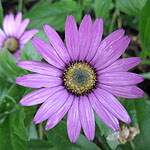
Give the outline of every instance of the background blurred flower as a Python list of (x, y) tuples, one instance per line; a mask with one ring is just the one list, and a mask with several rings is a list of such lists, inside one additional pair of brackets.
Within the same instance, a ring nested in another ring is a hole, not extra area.
[(13, 14), (6, 15), (4, 18), (3, 23), (3, 29), (4, 30), (0, 29), (0, 47), (4, 47), (8, 49), (17, 60), (19, 60), (21, 50), (22, 50), (24, 46), (32, 36), (38, 32), (38, 30), (37, 29), (29, 30), (25, 32), (25, 30), (29, 23), (29, 19), (28, 18), (22, 21), (22, 14), (21, 12), (17, 14), (15, 18)]
[(101, 18), (97, 18), (93, 25), (90, 15), (85, 15), (78, 30), (76, 23), (72, 15), (68, 15), (65, 27), (65, 33), (66, 47), (54, 29), (47, 25), (44, 25), (45, 32), (52, 46), (46, 42), (39, 38), (35, 37), (32, 40), (33, 45), (40, 55), (49, 63), (34, 61), (22, 61), (18, 63), (18, 66), (25, 69), (39, 74), (31, 74), (16, 78), (16, 83), (23, 86), (34, 88), (41, 88), (26, 95), (19, 103), (24, 106), (29, 106), (43, 103), (34, 117), (34, 123), (39, 123), (47, 119), (46, 130), (48, 130), (55, 126), (64, 116), (68, 110), (67, 124), (68, 134), (71, 142), (75, 142), (79, 135), (82, 126), (84, 132), (88, 140), (93, 140), (95, 135), (95, 121), (93, 109), (105, 124), (114, 131), (120, 130), (118, 119), (126, 123), (130, 123), (131, 121), (127, 112), (118, 100), (113, 96), (118, 96), (128, 98), (139, 98), (144, 96), (144, 92), (134, 85), (143, 81), (143, 77), (137, 74), (125, 72), (140, 63), (141, 59), (139, 58), (128, 58), (117, 60), (124, 52), (128, 46), (130, 39), (128, 36), (124, 36), (124, 30), (118, 30), (112, 33), (101, 42), (103, 30), (103, 22)]

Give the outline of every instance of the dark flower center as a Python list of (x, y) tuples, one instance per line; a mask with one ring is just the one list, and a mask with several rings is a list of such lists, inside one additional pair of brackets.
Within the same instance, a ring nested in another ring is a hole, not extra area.
[(80, 63), (75, 63), (70, 66), (64, 71), (63, 80), (63, 85), (73, 94), (78, 96), (83, 95), (87, 95), (96, 85), (97, 80), (96, 79), (96, 73), (95, 71), (91, 66), (84, 62), (78, 62)]
[(4, 47), (8, 49), (11, 53), (15, 52), (19, 47), (19, 43), (17, 39), (10, 37), (9, 39), (8, 37), (4, 43)]

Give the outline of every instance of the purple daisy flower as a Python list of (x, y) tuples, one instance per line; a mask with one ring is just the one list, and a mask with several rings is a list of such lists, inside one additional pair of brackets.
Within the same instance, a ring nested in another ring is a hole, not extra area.
[(29, 19), (24, 19), (22, 22), (22, 13), (20, 12), (16, 15), (15, 19), (13, 14), (6, 15), (4, 18), (3, 23), (3, 31), (0, 27), (0, 47), (4, 47), (8, 49), (17, 60), (19, 60), (20, 56), (20, 53), (24, 46), (28, 41), (28, 40), (32, 38), (32, 36), (38, 32), (38, 30), (37, 29), (31, 30), (29, 30), (25, 32), (25, 30), (29, 23)]
[(114, 131), (118, 131), (120, 129), (118, 119), (126, 123), (130, 123), (131, 121), (127, 112), (118, 100), (113, 96), (117, 96), (127, 98), (138, 98), (143, 97), (144, 93), (141, 89), (134, 85), (143, 81), (143, 77), (137, 74), (125, 72), (140, 63), (141, 59), (135, 57), (116, 60), (122, 55), (129, 44), (130, 40), (129, 36), (124, 36), (124, 30), (121, 29), (114, 32), (107, 37), (101, 42), (103, 30), (103, 22), (101, 18), (97, 18), (93, 25), (90, 15), (85, 15), (78, 30), (77, 25), (72, 15), (68, 15), (65, 27), (65, 33), (66, 47), (59, 36), (54, 29), (47, 25), (44, 25), (45, 32), (51, 44), (51, 45), (39, 38), (33, 37), (32, 42), (35, 48), (38, 52), (48, 63), (35, 61), (22, 61), (18, 63), (18, 66), (29, 71), (35, 72), (38, 74), (31, 74), (16, 78), (16, 83), (23, 86), (33, 88), (40, 88), (28, 94), (19, 102), (22, 106), (31, 106), (43, 103), (37, 112), (34, 118), (34, 123), (37, 124), (47, 119), (46, 130), (53, 128), (64, 116), (68, 111), (67, 122), (67, 128), (70, 141), (75, 142), (79, 135), (82, 126), (84, 132), (88, 140), (93, 140), (95, 135), (95, 123), (94, 110), (102, 121), (110, 128)]

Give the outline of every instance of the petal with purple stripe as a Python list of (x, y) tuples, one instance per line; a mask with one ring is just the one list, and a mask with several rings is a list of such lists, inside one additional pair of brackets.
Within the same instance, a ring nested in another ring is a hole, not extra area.
[(134, 73), (126, 72), (107, 72), (99, 75), (98, 76), (98, 82), (103, 84), (110, 85), (123, 86), (137, 84), (143, 81), (144, 79), (145, 78), (140, 75)]
[(110, 93), (102, 89), (98, 88), (94, 90), (94, 93), (97, 98), (102, 105), (111, 113), (117, 118), (122, 121), (126, 123), (131, 123), (131, 120), (128, 113), (127, 112), (120, 102)]
[(80, 98), (76, 97), (75, 98), (73, 101), (71, 108), (69, 110), (67, 118), (67, 129), (69, 138), (71, 142), (75, 142), (77, 139), (80, 133), (81, 127), (81, 125), (79, 115), (79, 99)]
[(87, 62), (90, 62), (95, 55), (97, 51), (100, 44), (103, 32), (103, 22), (102, 18), (97, 18), (93, 25), (92, 24), (92, 29), (91, 36), (92, 38), (90, 47), (88, 53), (86, 57)]
[(140, 63), (142, 59), (138, 57), (132, 57), (130, 58), (126, 58), (118, 60), (113, 63), (107, 67), (103, 69), (98, 71), (98, 74), (108, 72), (116, 72), (123, 71), (127, 71), (132, 68), (139, 64)]
[(102, 84), (98, 84), (99, 88), (103, 89), (109, 92), (115, 96), (126, 98), (140, 98), (144, 96), (144, 91), (143, 91), (139, 88), (133, 85), (129, 86), (114, 86), (110, 85), (112, 86)]
[(23, 106), (30, 106), (39, 104), (45, 102), (48, 97), (49, 97), (60, 90), (64, 89), (63, 88), (62, 86), (56, 86), (58, 87), (46, 88), (42, 88), (31, 92), (23, 97), (19, 103)]
[(35, 48), (42, 57), (49, 63), (58, 68), (63, 69), (64, 69), (65, 64), (64, 63), (59, 57), (54, 49), (51, 45), (39, 38), (35, 37), (33, 37), (32, 40), (32, 42)]
[(94, 67), (98, 69), (96, 70), (100, 70), (108, 66), (118, 59), (124, 52), (128, 46), (130, 41), (130, 40), (131, 39), (126, 36), (122, 38), (121, 39), (114, 43), (109, 47), (102, 51), (100, 53), (99, 57), (95, 63)]
[(88, 97), (89, 97), (89, 100), (93, 108), (101, 120), (110, 128), (114, 131), (117, 132), (115, 131), (119, 131), (120, 128), (119, 125), (118, 119), (108, 111), (107, 110), (99, 101), (92, 92)]
[(24, 60), (26, 61), (21, 61), (17, 63), (18, 66), (29, 71), (34, 72), (41, 74), (55, 76), (61, 76), (62, 72), (58, 69), (54, 67), (49, 64), (44, 62), (34, 61)]
[(68, 64), (70, 61), (70, 57), (66, 48), (63, 42), (60, 37), (54, 29), (48, 25), (45, 24), (43, 27), (46, 34), (50, 42), (56, 51), (57, 53), (66, 64)]
[(124, 34), (124, 30), (120, 29), (116, 31), (115, 31), (105, 38), (101, 43), (94, 57), (91, 61), (91, 64), (94, 65), (100, 56), (105, 52), (106, 52), (106, 48), (107, 49), (113, 45), (114, 45), (114, 43), (118, 41), (122, 38)]
[(82, 60), (83, 61), (88, 53), (91, 43), (92, 37), (91, 35), (92, 31), (92, 21), (90, 15), (85, 15), (80, 25), (79, 30), (79, 35), (80, 49), (79, 60)]
[(70, 95), (69, 97), (63, 106), (49, 118), (46, 124), (46, 125), (45, 129), (48, 130), (49, 130), (55, 126), (64, 116), (70, 108), (72, 103), (74, 99), (74, 96)]
[(55, 113), (64, 105), (67, 100), (69, 96), (69, 94), (66, 89), (64, 89), (55, 93), (49, 97), (47, 99), (41, 106), (37, 112), (34, 118), (34, 123), (37, 124), (49, 118)]
[(77, 61), (79, 56), (79, 33), (76, 22), (75, 21), (72, 15), (68, 15), (67, 18), (65, 26), (65, 38), (68, 51), (70, 56), (72, 60), (73, 61)]
[(95, 122), (94, 113), (91, 105), (87, 97), (88, 96), (80, 96), (79, 105), (79, 114), (82, 127), (85, 134), (88, 139), (88, 140), (92, 141), (94, 139), (95, 133)]
[(28, 87), (34, 88), (49, 87), (58, 86), (62, 84), (62, 79), (58, 77), (51, 76), (39, 74), (27, 74), (29, 75), (25, 75), (22, 77), (17, 77), (15, 80), (16, 83), (23, 86)]

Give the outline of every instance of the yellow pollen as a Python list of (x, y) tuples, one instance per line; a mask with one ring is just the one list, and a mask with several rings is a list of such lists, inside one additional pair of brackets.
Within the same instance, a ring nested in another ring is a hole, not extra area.
[(95, 87), (96, 83), (96, 74), (93, 68), (86, 63), (84, 62), (78, 62), (80, 63), (76, 63), (68, 67), (65, 71), (63, 78), (63, 82), (66, 88), (74, 94), (77, 95), (81, 95), (88, 94), (88, 92), (89, 92)]
[(4, 47), (8, 49), (9, 51), (13, 53), (14, 52), (18, 49), (19, 45), (19, 44), (17, 39), (10, 37), (12, 38), (7, 38), (5, 42), (4, 43)]

